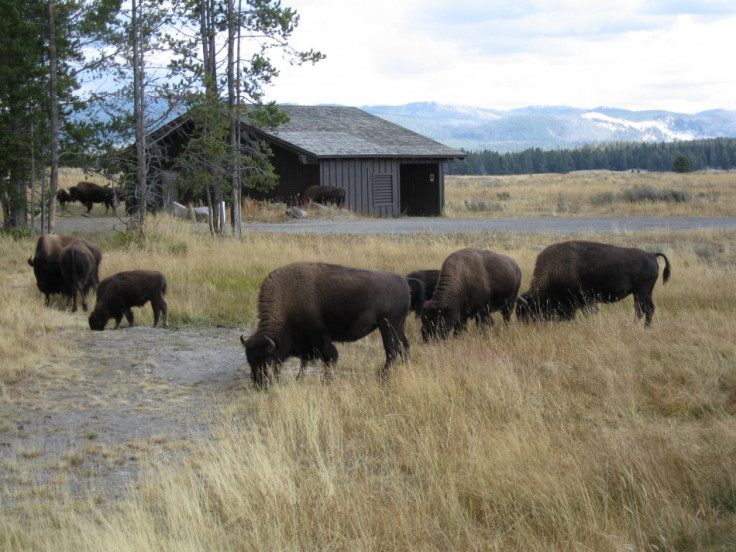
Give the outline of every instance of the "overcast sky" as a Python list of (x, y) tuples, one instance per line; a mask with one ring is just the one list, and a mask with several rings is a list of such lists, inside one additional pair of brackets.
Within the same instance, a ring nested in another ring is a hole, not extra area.
[(736, 110), (736, 0), (370, 0), (282, 0), (282, 4), (296, 9), (301, 21), (290, 43), (300, 49), (315, 48), (328, 57), (314, 66), (284, 67), (276, 83), (268, 89), (267, 100), (294, 104), (393, 105), (424, 101), (502, 109), (530, 106), (561, 105), (585, 108), (604, 106), (636, 110), (661, 109), (689, 113), (718, 108)]

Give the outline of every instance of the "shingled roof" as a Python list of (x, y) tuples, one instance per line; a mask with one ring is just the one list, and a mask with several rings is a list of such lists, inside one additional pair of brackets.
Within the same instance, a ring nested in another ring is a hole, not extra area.
[(278, 107), (289, 115), (290, 120), (273, 131), (260, 129), (268, 138), (281, 143), (286, 147), (314, 158), (372, 157), (433, 158), (448, 159), (465, 157), (465, 153), (449, 147), (355, 107), (333, 106), (285, 106)]

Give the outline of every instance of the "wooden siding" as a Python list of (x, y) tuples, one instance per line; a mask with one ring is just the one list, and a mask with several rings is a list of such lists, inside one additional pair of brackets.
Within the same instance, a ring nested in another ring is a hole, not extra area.
[[(400, 215), (399, 197), (400, 163), (399, 159), (329, 159), (320, 161), (320, 185), (340, 187), (346, 190), (345, 205), (351, 210), (365, 215), (379, 217), (391, 217)], [(377, 174), (384, 185), (390, 176), (391, 184), (391, 203), (386, 203), (385, 188), (378, 198), (374, 197), (374, 178)]]

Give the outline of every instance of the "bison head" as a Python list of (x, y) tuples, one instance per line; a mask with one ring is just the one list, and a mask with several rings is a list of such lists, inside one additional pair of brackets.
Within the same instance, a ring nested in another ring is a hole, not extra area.
[(95, 310), (90, 315), (88, 319), (89, 325), (91, 330), (100, 331), (104, 330), (107, 319), (103, 314)]
[(427, 342), (431, 339), (438, 339), (443, 340), (448, 338), (450, 329), (454, 323), (453, 317), (449, 310), (441, 307), (434, 301), (429, 301), (424, 304), (421, 316), (421, 328), (423, 340)]
[(242, 334), (240, 340), (245, 349), (246, 358), (251, 368), (251, 376), (256, 387), (260, 389), (267, 387), (270, 382), (270, 366), (274, 366), (278, 364), (279, 360), (276, 354), (277, 347), (275, 342), (267, 336), (252, 336), (246, 340)]

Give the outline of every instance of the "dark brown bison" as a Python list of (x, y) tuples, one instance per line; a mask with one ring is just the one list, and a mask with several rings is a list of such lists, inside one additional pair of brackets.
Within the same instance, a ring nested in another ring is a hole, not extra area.
[(432, 299), (437, 283), (439, 276), (440, 270), (436, 269), (426, 269), (413, 271), (406, 275), (411, 284), (413, 280), (418, 282), (420, 290), (416, 291), (412, 287), (411, 311), (420, 316), (422, 311), (424, 302)]
[(90, 250), (82, 241), (74, 240), (62, 249), (60, 255), (60, 267), (63, 280), (62, 294), (72, 299), (72, 313), (77, 311), (77, 294), (80, 295), (83, 311), (88, 311), (87, 297), (90, 291), (97, 288), (97, 263), (93, 254)]
[(568, 241), (547, 246), (537, 257), (529, 290), (521, 295), (516, 308), (517, 317), (521, 320), (554, 319), (570, 320), (574, 318), (577, 310), (581, 309), (585, 314), (597, 311), (597, 303), (609, 303), (618, 301), (633, 293), (636, 318), (645, 317), (645, 325), (650, 326), (655, 309), (652, 299), (652, 292), (659, 275), (658, 257), (664, 258), (663, 282), (667, 282), (670, 276), (670, 262), (664, 254), (647, 252), (639, 249), (585, 241)]
[(433, 298), (425, 303), (421, 316), (422, 332), (423, 339), (427, 342), (430, 338), (446, 339), (452, 329), (456, 335), (465, 328), (468, 320), (473, 319), (479, 324), (493, 324), (491, 313), (500, 310), (506, 323), (510, 320), (521, 282), (521, 272), (517, 263), (510, 257), (487, 250), (472, 248), (466, 248), (453, 253), (446, 258), (442, 265)]
[(65, 189), (58, 189), (56, 196), (63, 210), (67, 202), (68, 204), (75, 200), (73, 200), (69, 192)]
[(341, 207), (344, 205), (345, 195), (345, 190), (341, 188), (330, 186), (315, 185), (308, 187), (303, 193), (304, 203), (314, 202), (325, 205), (331, 203)]
[(83, 181), (69, 189), (69, 194), (72, 201), (78, 201), (87, 207), (87, 212), (90, 213), (94, 203), (104, 203), (106, 208), (106, 214), (111, 207), (116, 212), (117, 202), (116, 192), (111, 188), (104, 187), (94, 183)]
[(302, 360), (301, 373), (307, 361), (319, 359), (325, 364), (325, 378), (331, 378), (332, 370), (338, 359), (338, 351), (332, 342), (353, 342), (378, 329), (381, 335), (386, 357), (381, 376), (387, 376), (397, 356), (408, 357), (409, 345), (404, 329), (410, 303), (410, 288), (406, 278), (389, 272), (366, 270), (322, 263), (298, 262), (281, 267), (271, 272), (261, 285), (258, 302), (258, 325), (254, 333), (247, 339), (241, 336), (252, 378), (257, 388), (266, 387), (270, 380), (270, 368), (278, 378), (281, 363), (294, 355)]
[(46, 234), (38, 239), (33, 257), (28, 259), (28, 264), (33, 267), (38, 288), (45, 296), (45, 305), (50, 305), (50, 295), (64, 293), (65, 289), (65, 282), (61, 267), (61, 254), (63, 249), (71, 243), (79, 242), (85, 245), (93, 255), (95, 262), (93, 287), (96, 287), (99, 280), (99, 266), (102, 260), (102, 254), (98, 245), (88, 240), (80, 239), (69, 236)]
[(150, 301), (153, 311), (154, 320), (153, 327), (157, 326), (160, 314), (163, 314), (163, 327), (168, 328), (168, 307), (164, 297), (167, 290), (167, 283), (163, 274), (159, 271), (139, 270), (131, 270), (117, 273), (104, 279), (97, 288), (97, 300), (94, 310), (89, 317), (89, 325), (92, 330), (103, 330), (108, 320), (114, 317), (116, 324), (114, 329), (118, 329), (124, 315), (131, 328), (134, 324), (134, 318), (132, 307), (141, 307)]

